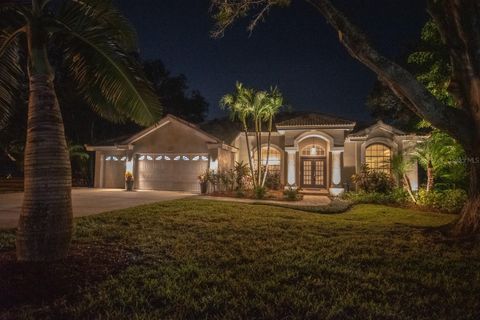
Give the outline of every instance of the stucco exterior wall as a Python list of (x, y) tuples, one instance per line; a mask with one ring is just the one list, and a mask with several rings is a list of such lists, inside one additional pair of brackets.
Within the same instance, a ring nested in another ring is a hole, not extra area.
[(136, 153), (186, 153), (208, 153), (208, 148), (205, 142), (205, 137), (203, 137), (195, 130), (179, 123), (173, 122), (169, 122), (150, 134), (141, 139), (133, 144), (134, 146), (133, 152)]

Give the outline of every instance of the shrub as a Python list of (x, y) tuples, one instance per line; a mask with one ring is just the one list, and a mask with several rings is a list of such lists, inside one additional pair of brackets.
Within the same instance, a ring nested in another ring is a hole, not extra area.
[(224, 171), (218, 173), (218, 179), (221, 185), (221, 189), (224, 191), (233, 191), (235, 183), (235, 171), (232, 169)]
[(361, 191), (377, 193), (382, 193), (384, 194), (389, 193), (394, 189), (395, 183), (392, 177), (383, 172), (370, 170), (366, 164), (363, 164), (360, 173), (352, 175), (352, 181), (357, 184), (358, 187)]
[(303, 199), (303, 195), (299, 193), (300, 189), (298, 188), (293, 188), (292, 186), (288, 186), (288, 188), (283, 191), (284, 198), (289, 201), (296, 201), (301, 200)]
[(250, 174), (249, 169), (247, 164), (243, 163), (243, 161), (239, 162), (236, 162), (234, 167), (235, 183), (236, 184), (235, 188), (238, 190), (244, 190), (247, 186), (247, 181), (249, 178)]
[(256, 199), (264, 199), (267, 192), (267, 189), (265, 187), (261, 187), (259, 186), (254, 189), (254, 195)]
[(279, 190), (280, 188), (280, 174), (277, 172), (267, 172), (267, 176), (265, 181), (265, 185), (268, 189), (275, 190)]
[(385, 204), (404, 205), (409, 202), (408, 192), (401, 188), (397, 188), (387, 193), (373, 192), (367, 192), (363, 191), (355, 192), (350, 192), (342, 194), (342, 199), (348, 200), (356, 204), (362, 203), (379, 204)]
[(436, 190), (432, 190), (428, 192), (424, 189), (420, 189), (418, 195), (418, 204), (424, 207), (448, 213), (459, 213), (463, 207), (467, 199), (467, 195), (465, 191), (461, 189)]

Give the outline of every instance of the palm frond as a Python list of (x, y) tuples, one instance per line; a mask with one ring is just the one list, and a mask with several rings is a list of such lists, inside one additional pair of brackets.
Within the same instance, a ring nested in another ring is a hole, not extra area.
[(110, 36), (114, 39), (116, 44), (123, 48), (127, 52), (137, 51), (137, 35), (135, 30), (129, 21), (122, 15), (118, 9), (114, 7), (111, 0), (73, 0), (64, 2), (58, 13), (58, 18), (69, 26), (72, 30), (81, 30), (86, 27), (96, 26), (110, 30)]
[(13, 114), (16, 100), (21, 94), (22, 81), (24, 74), (19, 64), (18, 41), (16, 37), (20, 32), (4, 29), (0, 31), (0, 129), (4, 127), (9, 119)]
[[(145, 78), (142, 71), (141, 65), (128, 54), (123, 46), (126, 42), (118, 41), (121, 35), (118, 31), (102, 21), (107, 20), (110, 14), (109, 7), (89, 7), (88, 11), (83, 4), (91, 1), (74, 0), (72, 7), (67, 7), (55, 22), (61, 30), (55, 36), (56, 40), (64, 49), (65, 66), (72, 78), (78, 86), (80, 92), (93, 109), (103, 116), (111, 120), (118, 121), (126, 117), (142, 125), (149, 125), (157, 121), (161, 114), (161, 105), (149, 82)], [(101, 5), (106, 1), (100, 1)]]

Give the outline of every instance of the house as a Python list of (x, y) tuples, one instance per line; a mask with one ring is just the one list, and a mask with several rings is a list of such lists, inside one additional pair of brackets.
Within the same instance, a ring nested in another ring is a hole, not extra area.
[[(347, 187), (354, 188), (350, 177), (360, 170), (364, 162), (372, 169), (390, 173), (392, 156), (401, 153), (407, 156), (422, 137), (405, 133), (380, 121), (364, 130), (356, 130), (356, 122), (320, 113), (297, 113), (276, 122), (276, 130), (272, 133), (269, 163), (269, 172), (278, 172), (282, 184), (298, 186), (304, 189), (338, 195)], [(226, 130), (210, 130), (211, 126), (197, 126), (172, 115), (167, 115), (159, 123), (142, 131), (131, 137), (119, 139), (108, 144), (87, 146), (87, 150), (95, 152), (95, 179), (94, 186), (98, 188), (124, 188), (124, 172), (129, 171), (133, 172), (136, 189), (180, 190), (199, 192), (198, 175), (209, 169), (216, 171), (233, 168), (236, 161), (248, 162), (245, 134), (236, 128), (235, 124), (228, 122)], [(418, 189), (418, 170), (415, 162), (408, 175), (414, 190)], [(262, 136), (262, 154), (266, 154), (267, 144), (267, 133)], [(248, 138), (252, 151), (256, 155), (253, 133)], [(267, 157), (262, 157), (265, 164)]]

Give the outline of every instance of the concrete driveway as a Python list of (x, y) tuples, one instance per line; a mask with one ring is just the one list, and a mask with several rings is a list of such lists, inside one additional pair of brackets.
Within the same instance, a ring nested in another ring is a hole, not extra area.
[[(120, 189), (103, 189), (81, 188), (75, 188), (72, 191), (74, 217), (93, 215), (103, 212), (132, 207), (144, 204), (190, 197), (196, 195), (191, 193), (170, 191), (149, 191), (145, 190), (132, 192), (127, 192)], [(0, 229), (11, 228), (16, 228), (22, 205), (23, 193), (8, 193), (6, 194), (0, 194)]]

